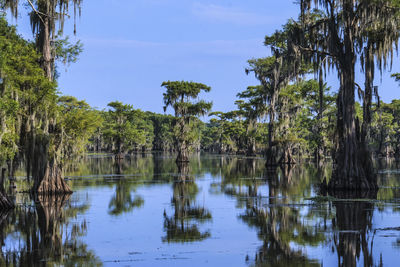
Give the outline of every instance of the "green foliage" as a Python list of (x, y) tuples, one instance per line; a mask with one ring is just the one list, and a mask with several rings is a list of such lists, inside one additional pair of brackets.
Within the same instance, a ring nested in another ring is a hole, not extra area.
[(153, 122), (154, 135), (153, 146), (153, 150), (160, 151), (174, 151), (174, 135), (173, 130), (175, 118), (170, 115), (159, 114), (148, 112), (149, 119)]
[[(59, 96), (56, 83), (49, 80), (41, 66), (41, 55), (37, 53), (34, 44), (25, 40), (17, 34), (15, 28), (9, 25), (4, 18), (0, 16), (0, 152), (0, 165), (6, 160), (11, 161), (16, 158), (27, 160), (28, 176), (34, 165), (36, 170), (42, 170), (47, 166), (38, 166), (42, 164), (46, 164), (48, 160), (55, 160), (60, 163), (67, 158), (84, 152), (90, 138), (101, 123), (100, 117), (87, 103), (68, 96)], [(63, 49), (65, 42), (59, 44), (58, 48)], [(35, 147), (40, 147), (40, 153), (35, 151)], [(66, 51), (72, 48), (67, 46)], [(71, 56), (68, 61), (73, 61)], [(42, 172), (35, 175), (43, 175)]]
[(166, 93), (163, 94), (164, 98), (164, 112), (170, 106), (174, 109), (176, 117), (186, 118), (184, 119), (188, 121), (193, 117), (205, 115), (209, 110), (210, 112), (212, 106), (212, 102), (207, 102), (203, 100), (200, 100), (194, 103), (191, 101), (196, 98), (197, 98), (201, 91), (208, 92), (212, 89), (210, 87), (200, 83), (189, 82), (183, 81), (166, 81), (168, 82), (163, 82), (161, 86), (167, 89)]
[(61, 96), (58, 100), (60, 118), (59, 119), (63, 129), (64, 140), (63, 144), (64, 148), (63, 154), (67, 157), (75, 156), (81, 154), (86, 151), (89, 140), (97, 129), (102, 123), (102, 117), (84, 101), (80, 101), (71, 96)]
[(142, 150), (151, 149), (154, 136), (153, 131), (153, 126), (151, 122), (148, 118), (148, 115), (140, 110), (136, 110), (130, 105), (116, 101), (108, 103), (110, 110), (104, 114), (105, 123), (103, 127), (103, 131), (105, 138), (112, 145), (114, 153), (122, 153)]
[[(302, 80), (296, 83), (286, 86), (279, 91), (274, 111), (276, 117), (273, 135), (276, 136), (274, 143), (281, 151), (286, 149), (298, 151), (298, 154), (304, 157), (313, 156), (318, 147), (322, 147), (328, 156), (333, 146), (333, 140), (335, 125), (335, 96), (329, 93), (329, 88), (324, 85), (323, 93), (322, 113), (319, 117), (320, 108), (319, 97), (319, 83), (314, 80)], [(222, 153), (245, 153), (249, 154), (262, 153), (266, 148), (268, 141), (268, 122), (264, 119), (270, 107), (264, 103), (263, 86), (251, 86), (237, 95), (242, 99), (236, 101), (237, 110), (225, 113), (221, 112), (211, 112), (212, 117), (204, 130), (202, 138), (202, 149)], [(251, 146), (255, 146), (255, 151), (251, 151)]]
[[(163, 94), (164, 98), (164, 112), (170, 106), (174, 109), (176, 120), (174, 128), (174, 134), (178, 152), (179, 153), (178, 158), (184, 161), (188, 160), (187, 152), (194, 147), (195, 140), (200, 140), (200, 135), (201, 133), (196, 126), (200, 123), (196, 121), (196, 117), (204, 115), (211, 110), (212, 102), (207, 102), (203, 100), (199, 100), (194, 102), (192, 101), (197, 98), (201, 91), (208, 92), (212, 89), (210, 87), (200, 83), (181, 81), (168, 81), (162, 83), (162, 86), (166, 88), (166, 93)], [(199, 143), (196, 147), (200, 147)]]
[[(220, 153), (234, 153), (238, 152), (242, 149), (241, 145), (243, 137), (245, 133), (245, 129), (243, 124), (239, 121), (229, 121), (222, 119), (218, 120), (216, 119), (212, 119), (207, 128), (209, 129), (209, 133), (204, 134), (204, 136), (209, 138), (209, 145), (208, 145), (211, 149)], [(203, 145), (207, 147), (207, 142)]]
[(333, 147), (333, 143), (336, 119), (335, 95), (329, 92), (330, 88), (323, 84), (322, 92), (323, 94), (321, 107), (320, 105), (320, 90), (318, 82), (315, 80), (305, 80), (307, 81), (302, 81), (298, 84), (299, 96), (301, 99), (301, 106), (302, 108), (298, 115), (299, 119), (296, 130), (304, 141), (307, 143), (302, 148), (304, 155), (313, 155), (319, 147), (323, 150), (325, 155), (329, 155), (329, 154)]
[(49, 110), (53, 107), (48, 101), (54, 99), (55, 93), (55, 85), (47, 80), (39, 64), (39, 56), (36, 52), (32, 43), (27, 42), (16, 33), (16, 29), (8, 24), (4, 17), (0, 17), (0, 76), (1, 80), (0, 85), (0, 161), (13, 158), (19, 150), (18, 145), (18, 141), (20, 138), (20, 127), (21, 119), (26, 119), (28, 114), (26, 113), (27, 109), (33, 110), (40, 109)]
[(372, 151), (374, 151), (377, 155), (388, 156), (393, 156), (400, 157), (400, 100), (394, 100), (390, 103), (379, 102), (380, 104), (374, 106), (375, 112), (373, 113), (371, 127), (371, 141), (370, 146)]
[(75, 63), (78, 59), (79, 54), (81, 54), (83, 50), (83, 44), (82, 44), (79, 39), (75, 44), (70, 43), (69, 38), (68, 36), (64, 38), (56, 38), (55, 42), (54, 43), (54, 47), (56, 56), (56, 60), (61, 61), (64, 65), (68, 65), (72, 63)]
[(394, 80), (398, 82), (400, 81), (400, 73), (395, 73), (390, 76), (396, 79)]

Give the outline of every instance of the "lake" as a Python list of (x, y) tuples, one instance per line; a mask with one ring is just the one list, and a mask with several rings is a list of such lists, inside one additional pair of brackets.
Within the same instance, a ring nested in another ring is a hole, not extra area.
[[(108, 155), (90, 155), (65, 168), (67, 180), (75, 192), (70, 196), (42, 197), (32, 200), (27, 194), (17, 193), (15, 197), (17, 207), (14, 211), (0, 213), (1, 266), (10, 265), (21, 266), (246, 266), (398, 266), (400, 251), (400, 163), (393, 161), (376, 161), (376, 165), (381, 189), (376, 193), (361, 197), (349, 194), (339, 197), (326, 196), (319, 194), (318, 182), (331, 174), (331, 164), (317, 166), (311, 163), (302, 163), (291, 168), (287, 166), (268, 171), (264, 166), (264, 159), (205, 154), (193, 156), (189, 165), (178, 169), (175, 163), (175, 155), (165, 154), (144, 154), (130, 157), (118, 162)], [(23, 183), (22, 173), (16, 182)]]

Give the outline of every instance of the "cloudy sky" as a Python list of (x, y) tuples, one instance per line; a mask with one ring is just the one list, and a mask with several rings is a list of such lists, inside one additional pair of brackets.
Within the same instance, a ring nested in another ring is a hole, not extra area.
[[(248, 86), (259, 84), (252, 75), (247, 76), (244, 71), (248, 59), (269, 56), (269, 49), (263, 46), (264, 36), (272, 33), (289, 19), (297, 17), (299, 7), (290, 0), (250, 0), (246, 1), (228, 0), (83, 0), (81, 18), (77, 20), (77, 36), (72, 38), (72, 18), (66, 25), (65, 33), (71, 35), (71, 40), (81, 40), (84, 44), (84, 50), (78, 62), (66, 68), (61, 67), (59, 83), (62, 93), (75, 96), (98, 108), (105, 108), (108, 102), (116, 100), (131, 104), (136, 108), (162, 113), (162, 94), (164, 89), (159, 86), (164, 80), (186, 80), (204, 83), (212, 87), (212, 91), (203, 97), (214, 102), (214, 110), (227, 111), (235, 108), (234, 102), (237, 94)], [(399, 98), (399, 89), (396, 83), (386, 74), (375, 83), (380, 86), (383, 100), (388, 101), (394, 98)], [(21, 15), (17, 22), (20, 32), (27, 37), (32, 37), (29, 27), (29, 22), (26, 16)], [(332, 76), (327, 79), (332, 88), (337, 88), (336, 77)], [(400, 64), (395, 63), (392, 72), (400, 71)]]

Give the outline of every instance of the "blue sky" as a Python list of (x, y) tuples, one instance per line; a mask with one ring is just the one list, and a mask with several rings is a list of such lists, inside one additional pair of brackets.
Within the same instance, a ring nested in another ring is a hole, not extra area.
[[(247, 76), (244, 71), (248, 59), (269, 56), (269, 49), (263, 46), (264, 36), (272, 33), (290, 18), (297, 17), (299, 7), (290, 0), (252, 0), (248, 1), (228, 0), (99, 0), (82, 0), (82, 17), (77, 20), (77, 36), (72, 38), (72, 19), (65, 25), (65, 34), (71, 35), (71, 40), (81, 40), (84, 44), (84, 50), (78, 62), (68, 67), (66, 71), (64, 67), (60, 67), (59, 87), (63, 94), (72, 95), (85, 100), (91, 105), (98, 108), (105, 108), (108, 102), (116, 100), (131, 104), (136, 108), (162, 113), (162, 94), (164, 89), (159, 86), (165, 80), (186, 80), (204, 83), (212, 87), (212, 91), (203, 97), (214, 102), (213, 110), (227, 111), (235, 108), (236, 94), (250, 85), (259, 84), (252, 75)], [(377, 80), (383, 100), (388, 101), (399, 96), (398, 86), (391, 78), (386, 74)], [(22, 14), (17, 22), (20, 32), (27, 37), (31, 37), (28, 18)], [(336, 77), (330, 76), (327, 80), (333, 88), (337, 87)], [(393, 67), (393, 72), (400, 72), (400, 65), (396, 62)]]

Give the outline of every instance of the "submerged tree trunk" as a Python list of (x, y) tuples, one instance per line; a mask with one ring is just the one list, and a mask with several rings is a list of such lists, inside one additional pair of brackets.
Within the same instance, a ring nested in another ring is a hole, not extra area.
[(189, 162), (188, 152), (185, 146), (180, 146), (178, 149), (178, 155), (176, 161), (176, 162), (180, 163), (178, 162)]
[(354, 18), (353, 5), (351, 1), (346, 1), (343, 10), (345, 10), (343, 15), (346, 21), (347, 26), (344, 31), (344, 51), (339, 59), (340, 71), (340, 86), (337, 101), (337, 145), (335, 154), (333, 175), (328, 185), (330, 190), (377, 190), (377, 183), (372, 166), (369, 152), (364, 149), (361, 143), (359, 122), (355, 120), (355, 64), (356, 58), (355, 53), (353, 32), (350, 27)]
[(178, 135), (176, 138), (176, 142), (178, 155), (177, 156), (176, 161), (178, 165), (182, 162), (189, 162), (189, 144), (187, 140), (186, 139), (189, 131), (188, 126), (189, 121), (186, 121), (186, 119), (182, 117), (178, 117), (176, 122), (178, 127), (178, 131), (179, 131)]
[(354, 69), (345, 72), (341, 75), (342, 85), (339, 92), (337, 102), (338, 111), (337, 116), (337, 132), (338, 144), (336, 149), (334, 162), (335, 164), (333, 174), (328, 186), (332, 190), (375, 190), (377, 187), (376, 178), (373, 171), (369, 152), (364, 149), (360, 141), (360, 131), (358, 123), (355, 118), (354, 83)]
[(289, 165), (296, 164), (296, 161), (292, 153), (292, 148), (290, 146), (286, 146), (284, 149), (284, 150), (279, 161), (279, 164), (285, 164)]
[(177, 162), (178, 172), (178, 180), (181, 181), (189, 180), (189, 175), (190, 169), (189, 171), (189, 166), (188, 162), (179, 162), (178, 164)]
[[(178, 138), (177, 143), (178, 153), (176, 161), (177, 163), (184, 162), (189, 162), (189, 146), (186, 140), (184, 140), (185, 136), (183, 135), (179, 137)], [(187, 131), (183, 131), (182, 130), (183, 134), (187, 134)], [(184, 125), (183, 127), (185, 127)]]
[[(49, 124), (47, 111), (43, 111), (45, 112), (40, 119), (42, 120), (42, 133), (38, 133), (34, 126), (34, 122), (32, 122), (31, 137), (30, 141), (33, 153), (29, 157), (29, 164), (28, 168), (32, 168), (32, 176), (34, 180), (33, 193), (38, 194), (68, 194), (73, 192), (65, 181), (63, 175), (61, 162), (58, 160), (57, 151), (50, 152), (50, 135), (54, 134), (53, 138), (57, 139), (58, 145), (52, 144), (54, 150), (58, 150), (62, 145), (62, 134), (58, 136), (55, 132), (56, 125)], [(54, 25), (49, 15), (46, 14), (51, 14), (51, 3), (46, 1), (38, 5), (39, 10), (44, 14), (41, 18), (40, 28), (38, 32), (38, 38), (36, 44), (38, 49), (42, 54), (42, 60), (41, 64), (46, 76), (50, 81), (54, 81), (54, 60), (53, 45), (51, 42), (53, 32)]]
[(33, 191), (34, 194), (68, 194), (73, 192), (65, 181), (63, 175), (62, 168), (55, 155), (54, 155), (49, 158), (49, 138), (47, 134), (42, 134), (35, 137), (33, 160), (34, 164), (32, 166), (32, 176), (34, 180)]
[(47, 163), (45, 173), (42, 179), (35, 179), (35, 183), (34, 188), (35, 192), (39, 194), (68, 194), (72, 193), (72, 191), (64, 179), (61, 167), (53, 160)]

